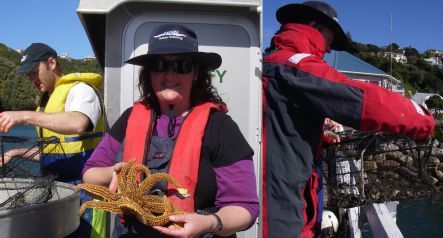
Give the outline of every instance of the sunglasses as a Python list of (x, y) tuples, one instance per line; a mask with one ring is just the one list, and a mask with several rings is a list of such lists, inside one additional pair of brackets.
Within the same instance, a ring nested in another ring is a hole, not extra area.
[(170, 61), (162, 59), (154, 59), (150, 60), (147, 66), (150, 70), (150, 71), (158, 73), (165, 72), (171, 67), (173, 71), (174, 72), (180, 74), (189, 74), (192, 70), (194, 65), (194, 61), (190, 59), (179, 59), (172, 61)]

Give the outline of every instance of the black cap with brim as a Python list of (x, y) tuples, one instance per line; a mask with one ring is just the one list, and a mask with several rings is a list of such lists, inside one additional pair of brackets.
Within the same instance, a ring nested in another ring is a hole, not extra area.
[(34, 61), (36, 62), (32, 62), (25, 64), (21, 65), (16, 69), (14, 73), (17, 74), (26, 74), (34, 70), (40, 61)]
[(340, 51), (348, 49), (350, 43), (348, 38), (343, 30), (337, 21), (333, 19), (329, 16), (321, 11), (318, 10), (313, 7), (303, 4), (288, 4), (278, 9), (276, 13), (277, 20), (282, 24), (293, 22), (298, 19), (308, 20), (312, 20), (322, 24), (329, 28), (334, 34), (334, 40), (331, 45), (331, 48), (335, 50)]
[(162, 53), (158, 54), (147, 54), (138, 56), (125, 61), (125, 63), (142, 66), (146, 65), (149, 60), (166, 54), (171, 55), (175, 55), (179, 56), (181, 55), (188, 56), (196, 60), (199, 64), (207, 66), (209, 70), (214, 70), (220, 67), (221, 63), (222, 63), (222, 59), (220, 55), (216, 53), (204, 52), (177, 52), (171, 51), (167, 52), (163, 51)]
[(22, 53), (22, 57), (20, 65), (15, 71), (15, 74), (25, 74), (31, 72), (37, 65), (40, 61), (47, 59), (51, 57), (57, 57), (57, 54), (55, 50), (49, 46), (43, 43), (32, 43), (30, 46), (25, 49)]

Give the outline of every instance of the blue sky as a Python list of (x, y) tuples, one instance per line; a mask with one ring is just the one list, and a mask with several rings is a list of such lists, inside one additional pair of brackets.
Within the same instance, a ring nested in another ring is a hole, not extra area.
[[(350, 30), (353, 40), (366, 44), (371, 43), (379, 46), (388, 45), (390, 41), (390, 14), (392, 11), (392, 41), (403, 47), (411, 45), (421, 52), (431, 48), (443, 50), (443, 0), (423, 0), (419, 1), (411, 0), (404, 1), (396, 0), (324, 0), (337, 10), (340, 22), (345, 32)], [(25, 48), (33, 42), (43, 42), (52, 46), (59, 54), (68, 53), (74, 58), (82, 58), (93, 53), (92, 49), (76, 12), (78, 5), (78, 0), (11, 0), (2, 2), (0, 18), (0, 42), (12, 48)], [(288, 3), (296, 3), (302, 1), (276, 0), (263, 0), (263, 33), (264, 47), (268, 47), (270, 39), (280, 25), (275, 19), (275, 12), (279, 7)]]
[(0, 16), (0, 42), (14, 49), (21, 48), (25, 48), (34, 42), (42, 42), (47, 44), (54, 48), (60, 54), (65, 53), (69, 53), (72, 58), (82, 58), (88, 55), (93, 55), (93, 52), (85, 32), (76, 11), (79, 4), (79, 0), (9, 0), (1, 2), (0, 8), (2, 9)]
[[(421, 52), (432, 48), (443, 50), (443, 0), (333, 0), (323, 0), (335, 8), (338, 14), (339, 22), (346, 33), (349, 30), (354, 41), (367, 44), (374, 44), (380, 46), (390, 45), (390, 16), (392, 11), (392, 42), (396, 43), (401, 47), (407, 47), (411, 45)], [(280, 26), (275, 17), (275, 12), (281, 6), (291, 3), (300, 3), (304, 1), (274, 0), (263, 0), (263, 36), (264, 48), (268, 47), (271, 37)]]

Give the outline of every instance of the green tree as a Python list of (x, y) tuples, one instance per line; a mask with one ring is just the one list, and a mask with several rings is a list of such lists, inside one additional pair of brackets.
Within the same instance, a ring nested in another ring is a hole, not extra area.
[(398, 44), (396, 43), (392, 43), (384, 47), (385, 51), (386, 51), (390, 52), (391, 50), (391, 45), (392, 47), (392, 52), (398, 52), (398, 51), (400, 48)]
[(433, 49), (428, 49), (430, 50), (426, 50), (424, 53), (424, 57), (426, 58), (430, 58), (435, 56), (435, 52), (434, 54), (435, 50)]
[(377, 46), (372, 44), (368, 44), (366, 45), (368, 50), (368, 51), (376, 54), (379, 52), (380, 52), (380, 47)]
[(407, 56), (407, 62), (410, 64), (416, 64), (419, 59), (419, 57), (417, 56)]
[(346, 36), (350, 42), (353, 42), (352, 36), (350, 32), (351, 31), (348, 31), (344, 34), (346, 34)]
[(443, 99), (438, 95), (434, 95), (430, 97), (425, 101), (425, 103), (429, 110), (430, 109), (439, 110), (443, 110)]
[(419, 57), (420, 54), (419, 53), (416, 49), (411, 47), (406, 47), (408, 48), (404, 48), (404, 52), (405, 50), (404, 55), (407, 57), (412, 57), (410, 56)]

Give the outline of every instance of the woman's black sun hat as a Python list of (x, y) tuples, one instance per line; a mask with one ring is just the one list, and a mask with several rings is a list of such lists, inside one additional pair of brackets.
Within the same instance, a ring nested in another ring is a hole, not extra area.
[(165, 24), (157, 27), (153, 30), (150, 36), (148, 48), (148, 52), (143, 55), (137, 56), (126, 61), (126, 63), (143, 66), (152, 58), (167, 54), (180, 55), (186, 55), (191, 57), (196, 60), (199, 64), (206, 65), (210, 71), (216, 69), (222, 64), (222, 59), (219, 54), (210, 52), (198, 52), (198, 41), (197, 36), (194, 31), (184, 26), (177, 24)]
[(279, 8), (276, 13), (276, 17), (278, 21), (282, 24), (293, 22), (299, 19), (316, 21), (321, 24), (329, 28), (333, 32), (335, 36), (334, 40), (331, 45), (331, 48), (338, 51), (345, 50), (349, 47), (350, 43), (348, 38), (339, 24), (337, 14), (335, 10), (331, 6), (326, 3), (318, 1), (307, 1), (300, 4), (291, 4), (285, 5)]

